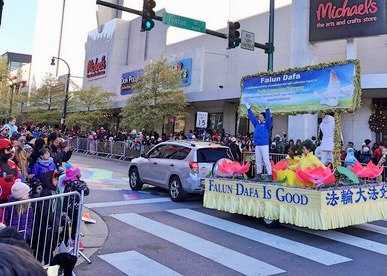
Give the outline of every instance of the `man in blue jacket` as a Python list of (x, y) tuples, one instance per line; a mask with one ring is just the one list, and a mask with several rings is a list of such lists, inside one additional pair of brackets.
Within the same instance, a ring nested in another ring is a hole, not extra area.
[(255, 148), (255, 153), (257, 173), (256, 180), (261, 180), (261, 176), (263, 168), (263, 164), (264, 162), (267, 172), (267, 180), (272, 181), (272, 170), (270, 162), (269, 151), (270, 135), (270, 131), (272, 127), (272, 123), (270, 110), (267, 106), (265, 112), (260, 113), (256, 118), (253, 112), (249, 103), (245, 103), (248, 110), (248, 115), (249, 119), (254, 126), (254, 132), (253, 141)]

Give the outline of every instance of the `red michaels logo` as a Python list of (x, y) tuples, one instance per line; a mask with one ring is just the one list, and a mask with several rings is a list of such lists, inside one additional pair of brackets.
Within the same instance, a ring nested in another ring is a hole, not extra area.
[(317, 16), (317, 20), (328, 17), (330, 19), (334, 19), (346, 17), (350, 17), (356, 15), (360, 15), (358, 16), (377, 13), (378, 9), (377, 3), (374, 2), (374, 0), (365, 0), (363, 4), (353, 5), (349, 7), (347, 5), (349, 0), (344, 0), (342, 7), (338, 7), (333, 5), (331, 1), (325, 4), (320, 3), (316, 12)]
[(106, 67), (106, 57), (104, 54), (101, 59), (100, 62), (98, 58), (95, 59), (95, 63), (94, 60), (90, 60), (88, 61), (87, 70), (87, 78), (90, 78), (98, 76), (103, 75), (107, 72), (105, 71)]

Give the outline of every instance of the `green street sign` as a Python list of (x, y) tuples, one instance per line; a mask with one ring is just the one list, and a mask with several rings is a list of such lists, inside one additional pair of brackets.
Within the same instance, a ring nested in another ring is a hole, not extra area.
[(176, 15), (168, 13), (164, 13), (162, 18), (162, 22), (167, 25), (185, 29), (204, 33), (206, 29), (206, 23), (202, 21), (197, 20)]

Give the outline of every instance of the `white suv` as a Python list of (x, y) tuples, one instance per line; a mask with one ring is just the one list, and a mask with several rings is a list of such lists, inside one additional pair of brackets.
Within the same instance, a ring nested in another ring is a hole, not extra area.
[(140, 190), (144, 183), (163, 188), (168, 190), (172, 201), (181, 201), (190, 193), (204, 193), (204, 177), (211, 176), (214, 163), (220, 159), (225, 158), (233, 159), (229, 147), (210, 142), (179, 140), (170, 140), (159, 144), (155, 146), (143, 156), (131, 160), (129, 167), (129, 185), (132, 190)]

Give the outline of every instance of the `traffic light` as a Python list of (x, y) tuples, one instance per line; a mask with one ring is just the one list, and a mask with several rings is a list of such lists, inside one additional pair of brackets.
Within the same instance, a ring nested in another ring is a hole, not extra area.
[(154, 0), (144, 0), (143, 5), (142, 17), (142, 21), (141, 30), (142, 32), (151, 30), (154, 26), (154, 22), (153, 19), (155, 15), (155, 13), (153, 10), (156, 6), (156, 4)]
[(240, 23), (238, 22), (228, 22), (228, 49), (235, 48), (239, 46), (241, 41), (240, 37), (240, 33), (238, 30), (240, 27)]

